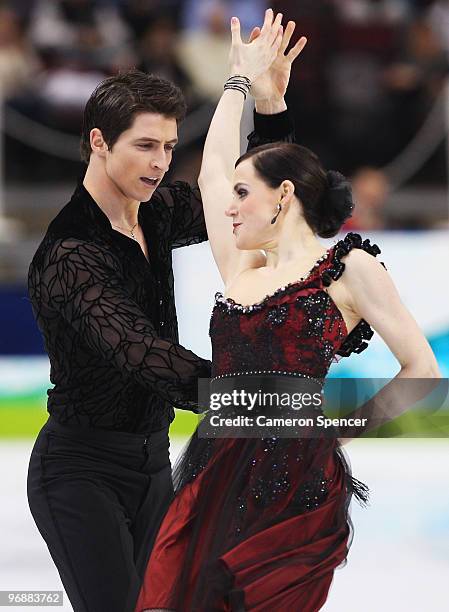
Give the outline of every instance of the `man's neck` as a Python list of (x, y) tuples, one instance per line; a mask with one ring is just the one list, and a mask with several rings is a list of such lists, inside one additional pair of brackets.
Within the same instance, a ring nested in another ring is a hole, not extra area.
[(137, 222), (137, 217), (140, 203), (134, 200), (130, 200), (118, 189), (116, 185), (107, 175), (103, 168), (96, 168), (94, 164), (90, 163), (87, 169), (83, 182), (84, 186), (99, 207), (108, 218), (112, 225), (116, 227), (121, 227), (126, 229), (134, 226)]

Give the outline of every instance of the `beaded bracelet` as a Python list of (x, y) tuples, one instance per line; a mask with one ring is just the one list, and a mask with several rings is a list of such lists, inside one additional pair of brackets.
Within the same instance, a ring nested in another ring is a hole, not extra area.
[(237, 90), (244, 94), (245, 101), (247, 95), (250, 91), (251, 83), (250, 79), (244, 76), (240, 75), (233, 75), (225, 82), (224, 86), (224, 90), (231, 89)]

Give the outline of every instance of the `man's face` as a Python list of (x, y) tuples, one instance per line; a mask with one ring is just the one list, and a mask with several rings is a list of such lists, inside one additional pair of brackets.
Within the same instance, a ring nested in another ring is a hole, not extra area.
[(169, 168), (172, 158), (173, 149), (177, 141), (177, 120), (159, 114), (150, 112), (137, 115), (130, 128), (122, 133), (110, 151), (106, 151), (106, 173), (116, 187), (127, 199), (142, 202), (149, 200)]

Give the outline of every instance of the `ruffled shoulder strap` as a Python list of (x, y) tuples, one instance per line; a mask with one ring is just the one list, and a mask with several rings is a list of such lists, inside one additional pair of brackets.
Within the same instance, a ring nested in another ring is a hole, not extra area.
[[(376, 244), (371, 244), (369, 239), (362, 240), (362, 237), (356, 233), (350, 232), (331, 249), (330, 256), (327, 264), (321, 275), (323, 285), (327, 287), (334, 281), (338, 280), (344, 272), (345, 264), (341, 259), (346, 255), (354, 248), (360, 248), (375, 257), (382, 252)], [(347, 336), (340, 347), (336, 352), (338, 355), (346, 357), (353, 353), (359, 353), (366, 349), (369, 341), (374, 333), (369, 324), (363, 318), (352, 331)], [(385, 263), (381, 263), (385, 268)]]
[(329, 261), (330, 265), (322, 272), (322, 281), (325, 286), (329, 286), (333, 280), (338, 280), (341, 276), (345, 268), (345, 263), (341, 262), (341, 258), (348, 254), (353, 248), (359, 248), (376, 257), (376, 256), (382, 252), (376, 244), (371, 244), (369, 239), (362, 240), (362, 237), (356, 233), (350, 232), (345, 237), (345, 238), (337, 242), (331, 250)]

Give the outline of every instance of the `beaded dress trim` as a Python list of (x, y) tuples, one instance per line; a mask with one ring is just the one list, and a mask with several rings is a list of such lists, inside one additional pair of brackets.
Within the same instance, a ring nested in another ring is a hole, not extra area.
[(296, 287), (310, 278), (313, 274), (316, 268), (317, 268), (328, 258), (332, 248), (329, 248), (323, 256), (318, 259), (309, 271), (309, 272), (299, 279), (279, 288), (275, 292), (268, 294), (261, 300), (251, 305), (245, 306), (236, 302), (231, 298), (224, 297), (224, 295), (220, 292), (215, 293), (215, 299), (216, 303), (225, 304), (228, 308), (228, 310), (236, 310), (243, 313), (249, 313), (261, 310), (270, 300), (278, 297), (292, 288), (296, 288)]
[[(231, 298), (226, 297), (220, 292), (215, 293), (215, 304), (229, 313), (234, 312), (245, 314), (252, 314), (260, 311), (272, 300), (292, 291), (313, 278), (315, 271), (319, 272), (323, 286), (327, 287), (342, 276), (346, 264), (340, 260), (354, 248), (359, 248), (375, 257), (382, 252), (376, 244), (371, 244), (369, 239), (362, 240), (360, 235), (351, 231), (343, 239), (338, 241), (334, 246), (329, 248), (324, 255), (320, 257), (308, 273), (299, 279), (281, 287), (258, 302), (246, 306), (238, 303)], [(363, 318), (346, 337), (336, 352), (339, 356), (347, 357), (353, 353), (360, 353), (368, 347), (367, 341), (371, 339), (374, 333), (370, 325)], [(329, 266), (322, 264), (329, 259)], [(322, 265), (324, 271), (319, 271)], [(385, 268), (385, 263), (381, 263)]]
[(247, 371), (242, 371), (234, 372), (218, 375), (212, 378), (211, 377), (211, 382), (225, 378), (229, 378), (241, 376), (246, 376), (251, 375), (258, 376), (256, 375), (290, 376), (302, 378), (306, 378), (315, 382), (321, 385), (323, 384), (323, 380), (308, 375), (303, 373), (293, 371), (273, 370), (249, 370)]

